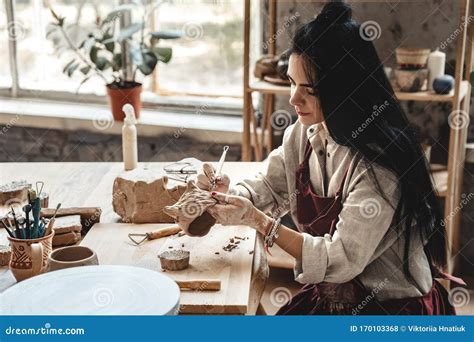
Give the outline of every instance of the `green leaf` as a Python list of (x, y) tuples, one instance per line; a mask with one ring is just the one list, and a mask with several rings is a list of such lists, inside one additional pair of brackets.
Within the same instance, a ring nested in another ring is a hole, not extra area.
[(146, 52), (142, 54), (143, 58), (143, 63), (139, 65), (138, 64), (138, 69), (145, 75), (150, 75), (154, 70), (158, 61), (158, 59), (153, 52)]
[(150, 32), (151, 37), (157, 39), (177, 39), (182, 37), (183, 35), (184, 34), (180, 31), (156, 31), (154, 32)]
[(105, 33), (101, 41), (102, 45), (103, 43), (104, 45), (108, 51), (113, 52), (115, 47), (115, 43), (111, 34), (107, 33)]
[(474, 72), (473, 70), (470, 74), (470, 81), (472, 86), (474, 86)]
[(85, 75), (87, 75), (91, 69), (91, 67), (89, 66), (84, 66), (86, 67), (83, 67), (79, 70)]
[(172, 56), (172, 48), (168, 47), (154, 47), (153, 46), (152, 51), (159, 61), (163, 63), (167, 63), (171, 60)]
[(122, 55), (120, 54), (114, 54), (114, 55), (112, 59), (112, 65), (113, 71), (119, 71), (122, 65)]
[(89, 55), (92, 62), (96, 64), (97, 58), (99, 57), (97, 57), (99, 49), (97, 46), (92, 46), (90, 50), (90, 51)]
[(111, 64), (107, 58), (103, 57), (98, 57), (96, 62), (95, 63), (96, 67), (100, 70), (102, 71), (111, 66)]
[(80, 83), (77, 89), (76, 88), (76, 93), (78, 93), (82, 85), (89, 80), (92, 76), (92, 75), (85, 77)]
[(131, 37), (132, 36), (137, 32), (141, 30), (144, 24), (143, 22), (139, 23), (136, 23), (121, 29), (117, 40), (120, 42)]
[(71, 77), (74, 71), (79, 67), (79, 63), (75, 63), (71, 65), (67, 68), (66, 72), (67, 70), (67, 74), (70, 78)]
[(75, 59), (73, 59), (67, 63), (64, 67), (62, 72), (65, 73), (66, 73), (66, 72), (71, 65), (75, 62)]

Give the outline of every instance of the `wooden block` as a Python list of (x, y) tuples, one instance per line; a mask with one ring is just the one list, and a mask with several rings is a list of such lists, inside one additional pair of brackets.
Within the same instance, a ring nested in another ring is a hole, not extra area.
[[(70, 208), (60, 208), (57, 212), (56, 218), (65, 216), (76, 215), (80, 215), (81, 219), (81, 223), (83, 232), (86, 233), (95, 223), (99, 223), (102, 212), (101, 207), (72, 207)], [(41, 216), (47, 218), (51, 218), (56, 210), (55, 208), (45, 208), (41, 210)]]
[(53, 247), (67, 246), (76, 244), (77, 242), (81, 240), (81, 234), (76, 232), (70, 232), (62, 234), (56, 235), (53, 238)]
[(33, 186), (30, 184), (28, 184), (26, 180), (21, 180), (19, 181), (13, 181), (9, 183), (0, 186), (0, 205), (10, 205), (13, 203), (22, 203), (27, 201), (27, 196), (28, 190)]
[(55, 220), (53, 227), (56, 236), (57, 235), (62, 234), (70, 232), (81, 232), (81, 219), (80, 215), (70, 215), (72, 216), (67, 216), (57, 217)]
[(9, 246), (0, 245), (0, 266), (8, 266), (9, 264), (10, 259), (11, 255), (11, 247)]

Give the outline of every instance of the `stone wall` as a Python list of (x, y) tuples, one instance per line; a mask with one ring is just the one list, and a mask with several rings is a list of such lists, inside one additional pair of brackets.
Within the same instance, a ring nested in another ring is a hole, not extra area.
[[(121, 135), (116, 135), (83, 131), (66, 131), (13, 126), (4, 134), (0, 134), (0, 162), (103, 162), (117, 162), (122, 161), (122, 152)], [(197, 141), (185, 135), (181, 135), (177, 138), (171, 134), (158, 136), (154, 138), (139, 136), (138, 141), (139, 161), (147, 162), (168, 161), (175, 161), (189, 157), (194, 157), (203, 161), (216, 161), (220, 158), (222, 151), (222, 142), (217, 143), (205, 143)], [(241, 149), (240, 145), (231, 145), (226, 160), (231, 161), (240, 161)]]

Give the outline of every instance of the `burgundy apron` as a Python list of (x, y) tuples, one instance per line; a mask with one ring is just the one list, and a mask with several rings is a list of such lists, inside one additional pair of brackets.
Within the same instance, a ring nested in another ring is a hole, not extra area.
[[(433, 286), (425, 296), (381, 301), (375, 300), (374, 293), (369, 292), (357, 278), (348, 282), (339, 284), (323, 282), (318, 284), (307, 284), (287, 303), (278, 311), (276, 315), (357, 315), (455, 315), (455, 308), (449, 303), (447, 291), (439, 282), (433, 279)], [(309, 161), (312, 151), (312, 147), (308, 140), (305, 150), (305, 156), (303, 161), (296, 170), (297, 206), (297, 218), (304, 231), (314, 236), (323, 236), (327, 234), (333, 235), (338, 221), (338, 216), (342, 209), (342, 192), (347, 174), (347, 170), (339, 187), (334, 197), (327, 197), (319, 196), (313, 192), (310, 181)], [(448, 278), (457, 282), (460, 279), (438, 272), (437, 273), (432, 265), (432, 275), (437, 277)]]

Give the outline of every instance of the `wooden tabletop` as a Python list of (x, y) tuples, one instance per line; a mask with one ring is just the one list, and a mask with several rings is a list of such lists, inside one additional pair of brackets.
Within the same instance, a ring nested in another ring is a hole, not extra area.
[[(197, 238), (184, 237), (183, 242), (196, 251), (201, 246), (193, 267), (198, 273), (190, 273), (193, 277), (198, 275), (202, 278), (214, 278), (222, 276), (222, 291), (212, 293), (206, 292), (185, 293), (182, 297), (182, 311), (186, 313), (213, 314), (217, 313), (236, 314), (255, 314), (268, 274), (268, 265), (263, 251), (261, 238), (251, 228), (240, 226), (229, 228), (215, 225), (208, 237), (203, 238), (201, 245)], [(55, 207), (57, 203), (62, 203), (62, 207), (87, 207), (96, 206), (102, 209), (101, 223), (120, 223), (120, 217), (112, 210), (112, 187), (114, 179), (123, 171), (123, 163), (0, 163), (0, 178), (2, 183), (24, 179), (33, 184), (37, 181), (45, 181), (44, 191), (50, 194), (49, 207)], [(123, 256), (117, 257), (104, 251), (107, 241), (100, 240), (111, 225), (94, 227), (85, 238), (83, 243), (99, 248), (99, 259), (106, 264), (123, 264), (140, 266), (154, 269), (160, 271), (158, 259), (150, 268), (146, 266), (147, 262), (124, 259), (133, 250), (124, 250)], [(256, 174), (264, 168), (263, 163), (226, 162), (223, 169), (224, 173), (228, 174), (233, 183)], [(238, 234), (249, 238), (245, 243), (245, 247), (231, 256), (222, 253), (228, 253), (219, 248), (227, 240)], [(16, 283), (8, 267), (0, 267), (0, 293)], [(170, 163), (140, 163), (139, 166), (162, 174), (164, 165)], [(150, 252), (154, 246), (164, 246), (168, 243), (175, 243), (165, 239), (160, 242), (147, 242), (146, 255), (157, 254), (159, 250)], [(214, 264), (221, 268), (218, 275), (216, 267), (203, 267), (211, 259), (210, 246), (215, 246), (212, 251)], [(0, 232), (0, 244), (8, 244), (3, 228)], [(176, 273), (170, 277), (181, 280), (182, 274)], [(120, 239), (127, 234), (123, 231), (117, 235)], [(149, 230), (147, 226), (138, 227), (137, 230)], [(98, 238), (92, 240), (93, 235)], [(219, 250), (219, 255), (215, 254)]]

